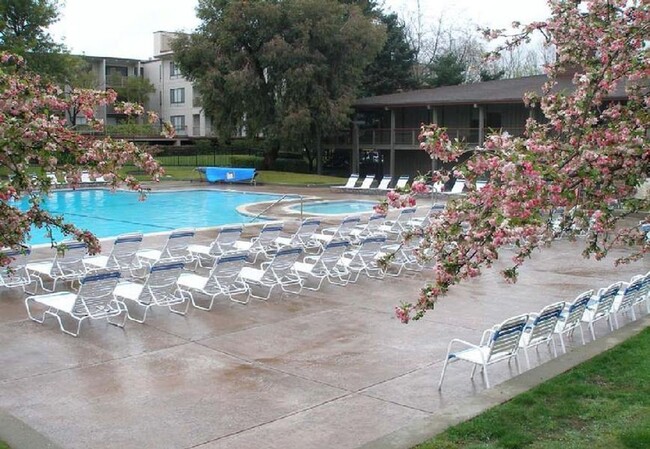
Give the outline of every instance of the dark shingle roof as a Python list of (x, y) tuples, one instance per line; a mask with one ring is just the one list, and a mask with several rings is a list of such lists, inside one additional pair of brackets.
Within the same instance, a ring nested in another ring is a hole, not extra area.
[[(353, 106), (358, 107), (392, 107), (463, 104), (508, 103), (521, 103), (525, 92), (540, 92), (542, 86), (547, 79), (546, 75), (536, 75), (527, 77), (481, 82), (477, 83), (418, 90), (377, 96), (358, 99)], [(572, 88), (571, 77), (558, 78), (558, 90)], [(624, 87), (619, 85), (617, 91), (609, 98), (625, 98)]]

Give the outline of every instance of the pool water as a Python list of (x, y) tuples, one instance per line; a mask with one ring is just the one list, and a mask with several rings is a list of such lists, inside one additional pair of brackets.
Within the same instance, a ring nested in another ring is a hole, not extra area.
[[(373, 207), (378, 203), (371, 201), (325, 201), (323, 202), (305, 203), (303, 206), (303, 212), (307, 214), (322, 215), (338, 215), (351, 214), (368, 213), (373, 212)], [(290, 207), (294, 211), (300, 211), (300, 205)]]
[[(138, 192), (98, 190), (56, 191), (43, 200), (42, 208), (55, 215), (63, 215), (66, 221), (72, 223), (81, 229), (89, 230), (99, 237), (107, 237), (129, 232), (139, 231), (145, 233), (163, 232), (185, 227), (195, 228), (208, 227), (247, 222), (249, 218), (237, 212), (236, 207), (246, 204), (278, 200), (280, 195), (227, 191), (212, 191), (204, 190), (192, 191), (150, 192), (145, 201), (141, 201)], [(48, 243), (49, 241), (44, 230), (32, 228), (30, 244)], [(27, 200), (23, 199), (18, 206), (24, 211), (28, 208)], [(62, 235), (54, 233), (55, 240), (62, 240)]]

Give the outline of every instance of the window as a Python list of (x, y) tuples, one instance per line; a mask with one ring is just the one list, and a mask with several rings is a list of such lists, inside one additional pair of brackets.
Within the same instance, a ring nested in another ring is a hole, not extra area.
[(116, 75), (124, 77), (128, 77), (128, 67), (116, 66), (108, 66), (107, 64), (105, 71), (106, 76), (109, 77)]
[(170, 61), (170, 78), (175, 78), (181, 76), (180, 68), (178, 66), (174, 61)]
[(177, 132), (184, 132), (185, 130), (185, 116), (180, 115), (178, 116), (172, 116), (170, 117), (170, 121), (172, 125)]
[(185, 102), (185, 89), (183, 88), (178, 88), (174, 89), (170, 89), (170, 102), (173, 104), (181, 104)]

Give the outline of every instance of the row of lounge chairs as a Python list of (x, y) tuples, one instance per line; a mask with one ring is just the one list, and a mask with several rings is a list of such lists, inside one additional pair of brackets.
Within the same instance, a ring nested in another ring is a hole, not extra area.
[[(80, 184), (84, 186), (103, 186), (107, 184), (107, 182), (103, 176), (92, 177), (90, 173), (86, 171), (82, 171), (80, 179)], [(55, 188), (62, 187), (66, 187), (69, 185), (65, 180), (65, 176), (63, 180), (59, 180), (56, 173), (48, 172), (46, 176), (50, 181), (50, 185)]]
[[(351, 174), (345, 185), (332, 187), (333, 190), (344, 192), (358, 192), (379, 193), (386, 192), (392, 189), (402, 189), (406, 187), (410, 179), (408, 175), (400, 176), (393, 186), (391, 175), (386, 175), (378, 181), (373, 174), (367, 176), (361, 180), (361, 184), (357, 186), (360, 179), (359, 174)], [(462, 194), (466, 187), (467, 181), (463, 178), (457, 178), (450, 190), (445, 190), (445, 185), (441, 182), (435, 183), (429, 187), (429, 191), (433, 193), (456, 194)], [(480, 180), (476, 184), (476, 189), (481, 190), (488, 182)], [(377, 181), (377, 186), (373, 186)]]
[[(546, 306), (538, 313), (525, 314), (513, 317), (485, 331), (478, 345), (457, 339), (450, 341), (438, 386), (441, 390), (448, 365), (453, 362), (464, 361), (474, 364), (471, 374), (472, 379), (479, 366), (487, 389), (490, 388), (487, 367), (498, 362), (515, 360), (517, 372), (520, 372), (518, 357), (519, 351), (523, 349), (528, 369), (531, 367), (528, 350), (545, 344), (553, 351), (553, 355), (557, 356), (555, 336), (559, 338), (562, 350), (566, 354), (565, 336), (571, 337), (578, 330), (583, 346), (585, 342), (583, 323), (588, 326), (592, 340), (596, 339), (595, 323), (601, 320), (607, 320), (611, 331), (619, 327), (618, 315), (628, 315), (631, 320), (636, 320), (636, 308), (642, 313), (650, 313), (650, 271), (644, 275), (636, 275), (628, 282), (616, 282), (595, 292), (591, 290), (581, 293), (571, 302), (560, 301)], [(645, 302), (645, 308), (640, 307)]]
[[(28, 293), (25, 302), (29, 318), (41, 323), (49, 316), (56, 318), (63, 332), (77, 337), (82, 322), (87, 319), (106, 319), (112, 324), (123, 326), (127, 318), (143, 323), (151, 306), (166, 307), (173, 313), (185, 314), (190, 304), (199, 309), (210, 310), (217, 298), (226, 298), (239, 303), (247, 303), (252, 298), (267, 300), (277, 291), (298, 294), (304, 289), (319, 290), (326, 280), (331, 284), (344, 285), (356, 282), (362, 274), (371, 277), (398, 276), (404, 271), (420, 271), (424, 266), (413, 254), (409, 246), (398, 244), (400, 234), (414, 226), (420, 226), (430, 211), (413, 221), (414, 212), (402, 213), (393, 221), (375, 215), (362, 224), (358, 216), (349, 216), (336, 226), (322, 226), (318, 219), (305, 219), (294, 233), (284, 234), (282, 223), (269, 223), (262, 227), (257, 236), (249, 240), (241, 238), (242, 228), (238, 226), (224, 227), (209, 245), (194, 244), (194, 230), (182, 228), (171, 233), (162, 249), (141, 249), (142, 233), (121, 235), (115, 240), (111, 253), (88, 257), (84, 243), (68, 242), (64, 251), (45, 261), (30, 261), (29, 251), (5, 253), (15, 259), (10, 269), (1, 271), (0, 285), (7, 287), (21, 287)], [(380, 261), (389, 251), (396, 255), (386, 265)]]

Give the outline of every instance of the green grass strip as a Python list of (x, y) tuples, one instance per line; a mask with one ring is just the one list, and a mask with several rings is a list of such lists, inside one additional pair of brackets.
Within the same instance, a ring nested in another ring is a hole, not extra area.
[(496, 448), (513, 449), (518, 448), (545, 449), (650, 449), (650, 329), (646, 329), (641, 333), (616, 347), (537, 387), (464, 423), (450, 428), (445, 432), (417, 447), (419, 449), (489, 449)]

